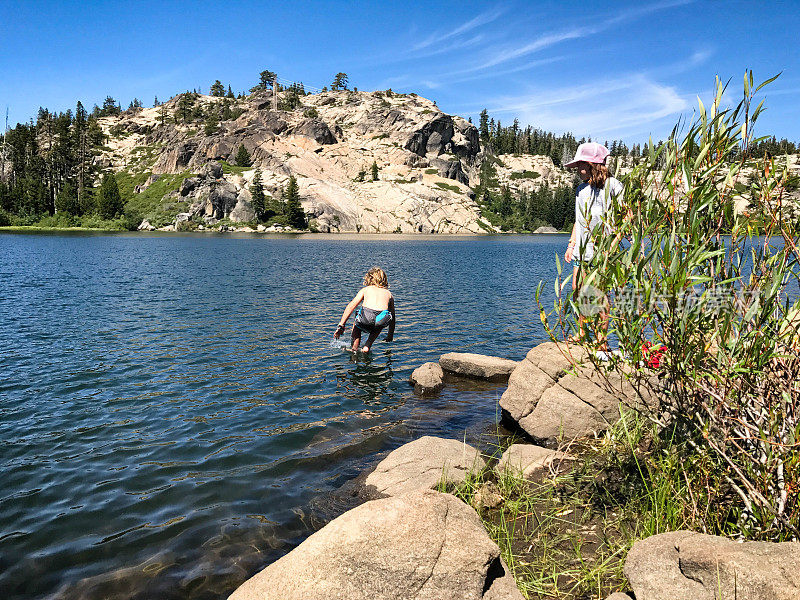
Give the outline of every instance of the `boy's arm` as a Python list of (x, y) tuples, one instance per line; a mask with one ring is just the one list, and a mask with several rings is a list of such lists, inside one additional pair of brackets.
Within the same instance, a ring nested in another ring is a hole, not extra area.
[(362, 288), (346, 307), (340, 320), (334, 337), (338, 338), (344, 330), (346, 324), (353, 311), (363, 299), (364, 293), (364, 288)]
[(394, 331), (395, 327), (396, 319), (395, 311), (394, 298), (392, 297), (389, 301), (388, 309), (392, 317), (390, 322), (388, 326), (388, 332), (385, 341), (390, 342), (393, 340)]

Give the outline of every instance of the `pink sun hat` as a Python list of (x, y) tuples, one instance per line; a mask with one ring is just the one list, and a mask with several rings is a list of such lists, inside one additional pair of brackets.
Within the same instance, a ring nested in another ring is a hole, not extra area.
[(603, 164), (610, 153), (608, 149), (601, 144), (593, 142), (587, 142), (579, 145), (573, 160), (563, 165), (566, 169), (576, 166), (579, 162), (583, 161), (591, 163)]

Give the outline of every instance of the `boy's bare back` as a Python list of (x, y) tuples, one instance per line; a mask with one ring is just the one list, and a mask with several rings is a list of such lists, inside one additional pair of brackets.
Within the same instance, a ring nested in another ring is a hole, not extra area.
[(363, 287), (363, 305), (364, 307), (379, 311), (388, 310), (393, 297), (391, 293), (388, 289), (374, 285)]

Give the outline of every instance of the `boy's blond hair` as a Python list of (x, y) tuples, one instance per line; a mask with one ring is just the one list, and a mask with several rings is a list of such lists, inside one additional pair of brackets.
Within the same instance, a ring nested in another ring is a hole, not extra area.
[(370, 286), (372, 285), (389, 289), (388, 278), (385, 272), (380, 267), (372, 267), (366, 274), (363, 282), (364, 286)]

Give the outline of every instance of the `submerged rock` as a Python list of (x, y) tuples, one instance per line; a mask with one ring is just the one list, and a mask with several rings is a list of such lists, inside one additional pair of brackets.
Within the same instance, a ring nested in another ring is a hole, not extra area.
[(414, 599), (419, 600), (508, 600), (522, 598), (507, 567), (501, 559), (499, 549), (486, 533), (475, 511), (453, 496), (427, 490), (396, 497), (371, 501), (345, 513), (311, 536), (292, 551), (244, 583), (230, 596), (230, 600), (374, 600)]

